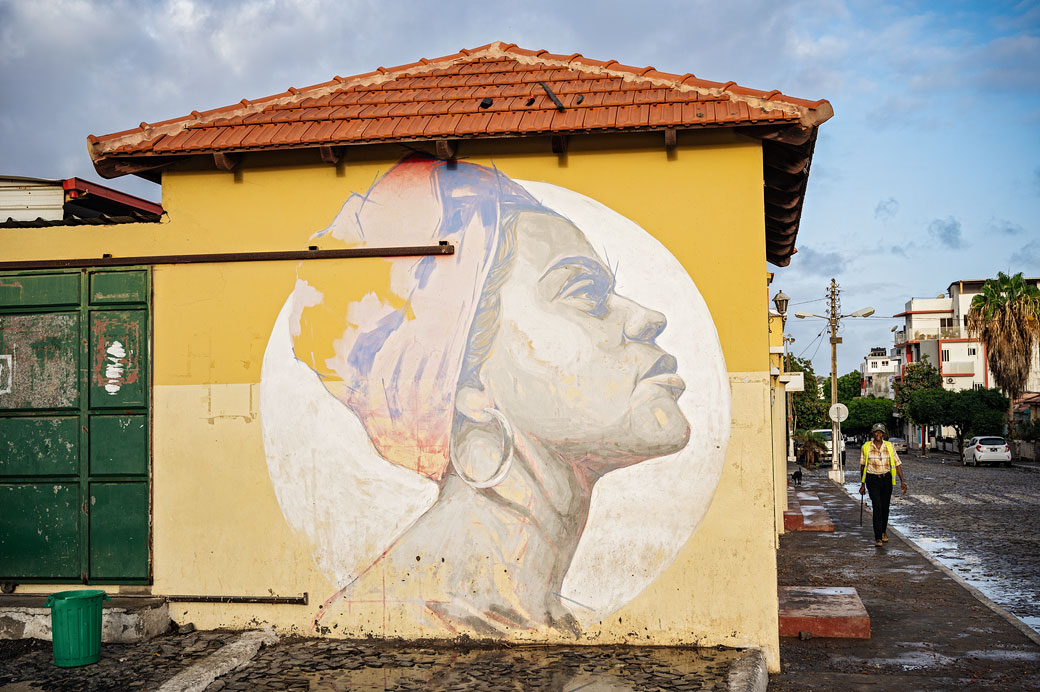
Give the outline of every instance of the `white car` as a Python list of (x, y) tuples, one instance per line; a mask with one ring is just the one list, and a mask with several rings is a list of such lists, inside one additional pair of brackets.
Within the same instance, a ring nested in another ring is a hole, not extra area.
[(1010, 466), (1011, 460), (1011, 453), (1009, 445), (1003, 438), (992, 436), (977, 436), (966, 443), (962, 460), (963, 465), (977, 466), (981, 463), (1003, 464)]
[[(832, 458), (832, 429), (815, 429), (810, 432), (818, 435), (823, 438), (825, 442), (826, 450), (821, 456), (821, 462), (826, 463), (830, 463)], [(843, 466), (845, 460), (846, 447), (844, 435), (840, 435), (838, 452), (840, 457), (840, 462)]]

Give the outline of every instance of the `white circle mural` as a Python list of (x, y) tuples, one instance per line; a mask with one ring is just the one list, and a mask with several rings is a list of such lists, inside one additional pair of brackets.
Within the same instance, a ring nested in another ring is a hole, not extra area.
[(512, 180), (493, 168), (414, 156), (391, 168), (364, 194), (352, 194), (330, 226), (316, 235), (322, 248), (454, 244), (455, 255), (303, 262), (296, 286), (276, 320), (263, 361), (260, 413), (270, 476), (286, 521), (311, 542), (317, 566), (343, 588), (327, 600), (321, 614), (335, 610), (375, 565), (395, 571), (399, 588), (445, 631), (505, 637), (512, 630), (554, 629), (576, 635), (633, 599), (669, 566), (704, 517), (719, 479), (729, 436), (730, 398), (722, 352), (711, 315), (687, 272), (667, 249), (638, 225), (588, 197), (549, 183)]

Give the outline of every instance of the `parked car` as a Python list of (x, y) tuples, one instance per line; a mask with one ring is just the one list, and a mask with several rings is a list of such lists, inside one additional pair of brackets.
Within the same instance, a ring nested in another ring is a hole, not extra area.
[(981, 463), (1002, 464), (1010, 466), (1012, 457), (1010, 447), (1002, 437), (988, 436), (979, 436), (971, 438), (965, 446), (962, 464), (967, 465), (977, 466)]
[[(832, 456), (832, 429), (815, 429), (810, 432), (818, 435), (824, 439), (826, 448), (821, 460), (825, 463), (830, 463)], [(844, 436), (840, 435), (838, 452), (839, 452), (841, 465), (845, 465), (845, 460), (846, 446)]]
[(893, 437), (888, 439), (892, 445), (896, 453), (906, 453), (908, 448), (907, 443), (905, 439), (896, 437)]

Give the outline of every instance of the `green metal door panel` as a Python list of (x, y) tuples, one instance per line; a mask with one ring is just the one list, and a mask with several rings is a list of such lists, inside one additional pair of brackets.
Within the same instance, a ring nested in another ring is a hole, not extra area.
[(147, 312), (143, 310), (124, 310), (120, 311), (92, 311), (90, 319), (90, 345), (91, 359), (90, 382), (90, 408), (114, 408), (146, 406), (147, 341)]
[(25, 307), (78, 305), (80, 301), (80, 273), (66, 273), (60, 274), (13, 275), (0, 276), (0, 308), (9, 307)]
[(90, 304), (131, 303), (143, 303), (147, 300), (148, 274), (144, 271), (124, 271), (120, 272), (96, 272), (90, 275)]
[(79, 407), (78, 369), (79, 365), (79, 315), (75, 313), (48, 313), (44, 314), (0, 314), (0, 410), (21, 409), (57, 409)]
[(46, 417), (40, 418), (16, 417), (12, 418), (0, 418), (0, 477), (31, 476), (78, 476), (79, 440), (78, 417)]
[(80, 577), (80, 564), (77, 520), (80, 509), (78, 484), (41, 483), (37, 484), (0, 484), (0, 503), (3, 519), (0, 523), (0, 581), (13, 581), (47, 575), (51, 578), (65, 578), (78, 581)]
[(90, 483), (89, 514), (90, 518), (89, 539), (90, 578), (96, 580), (139, 579), (148, 577), (148, 482), (125, 482), (121, 483)]
[(148, 442), (147, 419), (146, 415), (100, 415), (91, 416), (89, 437), (90, 451), (90, 474), (95, 475), (146, 475), (148, 471)]

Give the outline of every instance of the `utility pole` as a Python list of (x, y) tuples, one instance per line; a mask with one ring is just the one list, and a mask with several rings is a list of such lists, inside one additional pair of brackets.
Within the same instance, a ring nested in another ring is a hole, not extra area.
[[(837, 404), (837, 345), (843, 341), (837, 334), (840, 316), (839, 286), (832, 277), (828, 291), (829, 304), (828, 313), (831, 350), (831, 408)], [(831, 440), (832, 462), (831, 477), (844, 477), (840, 463), (840, 424), (832, 419), (832, 435)]]
[[(799, 312), (795, 314), (796, 318), (802, 319), (809, 318), (827, 319), (830, 336), (831, 350), (831, 411), (835, 411), (837, 400), (837, 345), (843, 342), (838, 335), (840, 320), (847, 317), (867, 317), (872, 316), (875, 310), (871, 307), (860, 309), (848, 314), (841, 314), (840, 309), (839, 287), (833, 277), (827, 291), (828, 308), (826, 316), (807, 312)], [(831, 445), (832, 467), (829, 477), (835, 482), (840, 484), (844, 482), (844, 472), (840, 465), (841, 451), (840, 424), (832, 418), (832, 430)], [(847, 409), (843, 415), (847, 415)]]
[[(788, 442), (787, 447), (788, 461), (792, 463), (796, 462), (794, 447), (793, 433), (796, 424), (795, 415), (792, 407), (791, 398), (791, 391), (785, 391), (786, 432)], [(783, 336), (785, 368), (785, 372), (791, 372), (791, 356), (788, 349), (789, 344), (794, 342), (795, 338), (786, 332)]]

